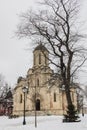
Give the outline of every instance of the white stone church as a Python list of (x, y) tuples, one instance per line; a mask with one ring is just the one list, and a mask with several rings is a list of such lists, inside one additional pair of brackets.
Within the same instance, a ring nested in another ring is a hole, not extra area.
[[(55, 82), (55, 79), (52, 78), (54, 74), (54, 72), (49, 66), (49, 62), (48, 58), (49, 56), (49, 52), (46, 47), (41, 44), (40, 44), (34, 49), (33, 54), (33, 64), (32, 68), (29, 69), (25, 78), (21, 77), (18, 78), (17, 84), (14, 90), (13, 101), (13, 115), (19, 115), (19, 116), (23, 115), (24, 107), (24, 94), (22, 90), (23, 87), (26, 86), (27, 86), (28, 89), (25, 96), (25, 107), (26, 115), (34, 115), (35, 109), (38, 115), (59, 115), (64, 114), (66, 110), (67, 104), (66, 98), (65, 91), (62, 91), (60, 88), (61, 81), (58, 78)], [(73, 104), (75, 104), (76, 107), (77, 105), (77, 100), (76, 89), (72, 87), (71, 88), (71, 93)], [(51, 80), (51, 84), (50, 82)]]

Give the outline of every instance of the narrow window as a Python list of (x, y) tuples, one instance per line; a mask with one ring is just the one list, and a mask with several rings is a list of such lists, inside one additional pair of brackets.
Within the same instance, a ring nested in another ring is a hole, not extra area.
[(71, 95), (72, 93), (72, 102), (74, 102), (74, 93), (72, 91)]
[(45, 53), (45, 64), (47, 64), (47, 58)]
[(39, 54), (39, 64), (41, 64), (41, 54)]
[(35, 53), (34, 55), (34, 66), (35, 64)]
[(22, 103), (22, 93), (20, 96), (20, 103)]
[(54, 93), (54, 102), (56, 102), (56, 93)]
[(39, 79), (37, 79), (37, 86), (39, 86)]

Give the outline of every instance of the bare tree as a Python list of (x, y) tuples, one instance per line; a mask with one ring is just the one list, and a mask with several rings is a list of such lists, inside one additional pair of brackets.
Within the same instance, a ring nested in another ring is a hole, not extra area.
[(5, 79), (3, 75), (1, 73), (0, 75), (0, 97), (2, 94), (4, 89), (5, 83)]
[[(21, 23), (18, 26), (17, 31), (16, 33), (19, 38), (26, 37), (26, 38), (30, 38), (34, 41), (37, 42), (38, 39), (46, 46), (48, 47), (50, 54), (52, 57), (50, 58), (49, 61), (56, 66), (60, 75), (62, 80), (62, 84), (65, 85), (65, 89), (67, 100), (68, 105), (72, 105), (72, 102), (70, 92), (70, 88), (72, 80), (72, 78), (81, 66), (83, 65), (87, 58), (86, 57), (85, 53), (87, 50), (83, 48), (85, 47), (84, 46), (83, 42), (80, 42), (83, 37), (84, 39), (84, 36), (80, 34), (80, 32), (78, 28), (77, 29), (76, 17), (78, 13), (78, 0), (43, 0), (42, 4), (41, 2), (39, 11), (35, 10), (33, 13), (33, 11), (29, 11), (20, 15), (21, 19)], [(50, 59), (53, 57), (54, 57), (54, 61), (53, 59)]]
[(6, 83), (5, 78), (2, 73), (1, 75), (0, 73), (0, 97), (4, 98), (6, 96), (10, 86)]

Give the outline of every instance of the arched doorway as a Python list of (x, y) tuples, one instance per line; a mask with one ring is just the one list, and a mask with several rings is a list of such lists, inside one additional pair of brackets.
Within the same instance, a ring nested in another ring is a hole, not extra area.
[(38, 98), (36, 101), (36, 111), (40, 111), (40, 100)]

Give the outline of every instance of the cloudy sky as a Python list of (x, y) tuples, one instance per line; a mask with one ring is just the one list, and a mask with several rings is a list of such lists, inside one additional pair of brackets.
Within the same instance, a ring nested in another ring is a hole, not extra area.
[[(31, 66), (32, 68), (32, 47), (29, 48), (29, 43), (29, 41), (25, 39), (18, 40), (15, 36), (14, 38), (14, 32), (19, 21), (18, 14), (19, 14), (26, 11), (30, 8), (35, 7), (35, 2), (37, 2), (37, 0), (0, 0), (0, 73), (1, 73), (5, 76), (5, 80), (10, 84), (8, 85), (15, 86), (17, 79), (20, 76), (25, 76), (27, 72), (27, 71)], [(82, 4), (80, 12), (80, 17), (84, 22), (85, 20), (85, 31), (87, 31), (87, 0), (82, 0)], [(81, 76), (84, 78), (81, 78), (82, 82), (82, 83), (86, 83), (86, 75), (87, 75), (86, 73)], [(27, 48), (28, 48), (30, 49), (28, 51)]]

